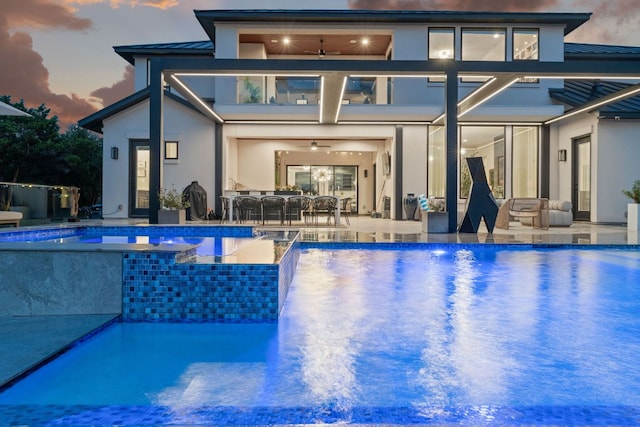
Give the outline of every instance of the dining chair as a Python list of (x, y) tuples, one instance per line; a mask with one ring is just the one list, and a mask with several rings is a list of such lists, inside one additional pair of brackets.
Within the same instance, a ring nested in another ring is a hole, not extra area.
[(312, 214), (316, 225), (318, 225), (318, 219), (320, 215), (325, 214), (327, 215), (327, 224), (330, 224), (332, 217), (335, 221), (335, 211), (337, 208), (337, 198), (332, 196), (319, 196), (312, 199)]
[(347, 197), (340, 200), (341, 204), (340, 214), (341, 218), (344, 218), (348, 226), (349, 224), (350, 226), (349, 214), (350, 216), (351, 210), (351, 203), (353, 199), (351, 197)]
[(295, 213), (295, 218), (300, 220), (304, 219), (306, 221), (308, 217), (311, 199), (307, 196), (299, 195), (293, 195), (295, 196), (290, 196), (287, 200), (286, 212), (290, 226)]
[[(230, 203), (230, 198), (226, 196), (220, 196), (220, 197), (222, 204), (222, 211), (220, 220), (220, 224), (223, 224), (225, 219), (228, 221), (231, 221), (231, 218), (229, 218), (229, 214), (230, 210), (229, 211)], [(237, 216), (237, 211), (236, 213), (236, 218)]]
[(261, 197), (262, 213), (262, 222), (264, 226), (266, 220), (268, 220), (270, 214), (277, 214), (277, 217), (280, 221), (280, 225), (284, 225), (285, 213), (285, 198), (278, 196), (272, 196), (269, 195)]
[(243, 223), (248, 220), (252, 220), (257, 221), (261, 219), (262, 211), (261, 202), (260, 198), (254, 196), (248, 195), (242, 195), (234, 197), (234, 207), (238, 212), (239, 223)]

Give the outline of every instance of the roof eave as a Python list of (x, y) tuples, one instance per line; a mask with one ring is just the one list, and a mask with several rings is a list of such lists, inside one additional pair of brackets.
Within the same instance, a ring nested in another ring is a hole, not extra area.
[(404, 11), (394, 10), (389, 11), (383, 10), (241, 10), (194, 10), (196, 17), (207, 34), (215, 45), (215, 22), (276, 22), (357, 23), (365, 22), (369, 24), (374, 22), (387, 23), (436, 23), (449, 24), (453, 22), (458, 23), (476, 23), (503, 24), (507, 22), (518, 24), (531, 23), (564, 25), (564, 34), (567, 35), (590, 19), (592, 13), (539, 13), (517, 12), (481, 12), (473, 11), (465, 12), (449, 11), (417, 10)]
[[(148, 87), (147, 87), (124, 98), (78, 121), (78, 126), (88, 129), (97, 133), (102, 133), (103, 125), (104, 120), (133, 106), (149, 98), (150, 91)], [(203, 114), (190, 103), (186, 100), (166, 90), (165, 89), (164, 95), (171, 99), (200, 114)]]
[(164, 56), (187, 56), (191, 57), (210, 56), (214, 54), (214, 49), (157, 49), (134, 48), (123, 46), (114, 46), (114, 51), (132, 65), (135, 65), (135, 57), (145, 56), (143, 57)]

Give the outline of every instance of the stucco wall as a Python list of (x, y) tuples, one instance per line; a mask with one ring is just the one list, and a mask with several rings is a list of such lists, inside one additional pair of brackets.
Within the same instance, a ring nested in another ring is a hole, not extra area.
[[(214, 124), (198, 113), (172, 100), (165, 98), (164, 107), (164, 140), (179, 140), (179, 161), (165, 161), (163, 165), (164, 187), (169, 188), (175, 187), (179, 192), (193, 180), (197, 180), (207, 190), (208, 198), (217, 197), (214, 193)], [(122, 113), (113, 116), (104, 122), (103, 163), (103, 211), (105, 218), (126, 218), (129, 214), (129, 141), (133, 139), (149, 139), (149, 102), (144, 101)], [(114, 160), (110, 158), (111, 147), (119, 147), (119, 158)], [(122, 205), (123, 209), (118, 211), (118, 205)]]
[(598, 126), (597, 146), (594, 151), (597, 159), (597, 171), (594, 175), (595, 184), (597, 188), (597, 215), (593, 221), (600, 222), (626, 222), (625, 213), (630, 199), (623, 195), (622, 190), (630, 190), (634, 181), (640, 179), (640, 168), (637, 163), (640, 158), (640, 144), (638, 138), (638, 123), (615, 121), (613, 122), (600, 122)]

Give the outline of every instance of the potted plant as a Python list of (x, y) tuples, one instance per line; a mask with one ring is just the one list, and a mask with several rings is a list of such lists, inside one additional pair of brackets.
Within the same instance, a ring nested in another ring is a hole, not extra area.
[(158, 213), (158, 224), (186, 224), (186, 209), (190, 206), (188, 201), (178, 191), (174, 189), (169, 190), (161, 189), (158, 194), (160, 205), (160, 209)]
[(422, 231), (426, 233), (448, 233), (448, 214), (445, 210), (445, 199), (432, 197), (429, 197), (428, 199), (420, 201), (420, 205), (422, 212)]
[(627, 225), (628, 231), (633, 231), (637, 232), (640, 228), (640, 180), (636, 180), (632, 186), (631, 190), (622, 190), (623, 194), (632, 200), (634, 202), (628, 204), (627, 217)]

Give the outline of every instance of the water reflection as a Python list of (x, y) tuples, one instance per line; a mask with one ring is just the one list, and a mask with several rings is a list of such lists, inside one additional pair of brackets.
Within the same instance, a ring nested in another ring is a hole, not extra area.
[(324, 266), (320, 275), (308, 278), (310, 285), (304, 288), (302, 298), (312, 303), (305, 307), (306, 320), (303, 325), (301, 350), (301, 379), (305, 385), (313, 401), (335, 407), (340, 410), (347, 410), (354, 404), (358, 391), (355, 364), (360, 349), (356, 337), (362, 320), (367, 313), (363, 298), (362, 288), (356, 283), (351, 282), (348, 275), (323, 252), (313, 252), (311, 262)]

